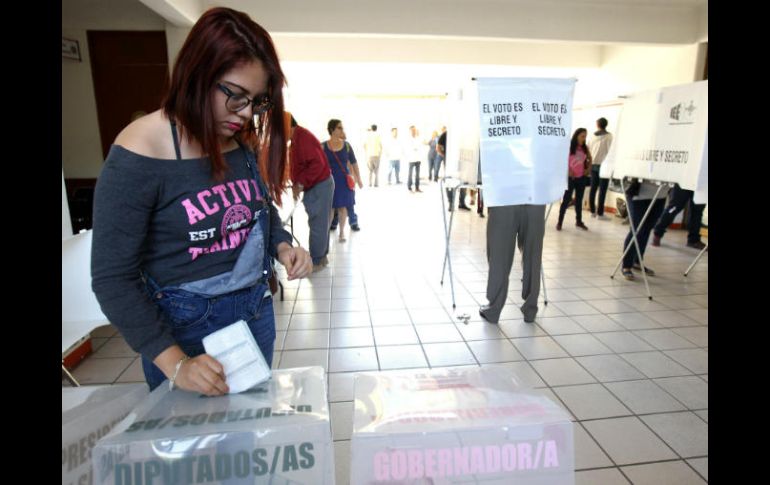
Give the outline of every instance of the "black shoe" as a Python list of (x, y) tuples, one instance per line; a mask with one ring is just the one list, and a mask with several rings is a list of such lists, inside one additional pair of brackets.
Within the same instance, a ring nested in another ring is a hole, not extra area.
[(535, 315), (533, 315), (529, 316), (525, 314), (524, 317), (524, 322), (527, 323), (534, 323), (535, 319)]
[(337, 226), (335, 225), (331, 226), (330, 227), (330, 232), (332, 232), (336, 230), (337, 228)]
[(498, 323), (498, 321), (492, 319), (488, 316), (486, 312), (488, 312), (490, 308), (488, 305), (484, 305), (479, 308), (479, 314), (483, 319), (489, 323), (496, 324)]
[[(655, 271), (650, 268), (645, 266), (644, 269), (645, 273), (650, 276), (655, 276)], [(642, 268), (639, 263), (634, 263), (632, 267), (640, 272)]]
[(534, 323), (537, 311), (536, 309), (534, 313), (526, 313), (523, 308), (519, 308), (522, 312), (524, 318), (524, 322), (527, 323)]
[(350, 227), (352, 231), (356, 231), (356, 232), (360, 231), (360, 228), (358, 224), (354, 224), (356, 225), (351, 225)]
[(463, 204), (464, 205), (459, 205), (459, 209), (469, 211), (471, 210), (468, 206)]
[(701, 250), (707, 246), (701, 241), (697, 241), (692, 243), (687, 243), (687, 247), (694, 248), (700, 250)]

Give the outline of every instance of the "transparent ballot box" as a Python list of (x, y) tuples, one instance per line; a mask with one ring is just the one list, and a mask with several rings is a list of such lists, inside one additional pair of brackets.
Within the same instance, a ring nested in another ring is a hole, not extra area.
[(254, 484), (297, 485), (334, 484), (334, 460), (326, 388), (326, 376), (322, 367), (306, 367), (273, 371), (269, 381), (241, 393), (210, 397), (177, 389), (170, 391), (167, 386), (160, 386), (134, 411), (135, 419), (96, 444), (93, 457), (93, 483), (121, 485), (176, 484)]
[(351, 451), (351, 484), (459, 484), (574, 485), (573, 430), (569, 415), (558, 405), (538, 392), (520, 387), (511, 371), (503, 368), (480, 368), (446, 368), (427, 371), (408, 371), (357, 374), (354, 383), (355, 404)]

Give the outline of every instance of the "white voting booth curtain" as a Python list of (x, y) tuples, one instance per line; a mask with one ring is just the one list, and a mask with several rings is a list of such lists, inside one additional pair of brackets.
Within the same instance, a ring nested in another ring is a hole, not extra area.
[(478, 109), (481, 168), (485, 202), (489, 206), (498, 206), (524, 204), (548, 204), (562, 196), (567, 184), (567, 165), (569, 150), (573, 95), (575, 79), (526, 78), (478, 78)]
[(614, 178), (631, 177), (654, 181), (678, 183), (682, 188), (696, 191), (696, 202), (703, 203), (707, 202), (708, 162), (707, 140), (708, 120), (708, 80), (636, 93), (626, 98), (621, 115), (617, 136), (609, 157), (611, 163), (602, 166), (601, 176)]

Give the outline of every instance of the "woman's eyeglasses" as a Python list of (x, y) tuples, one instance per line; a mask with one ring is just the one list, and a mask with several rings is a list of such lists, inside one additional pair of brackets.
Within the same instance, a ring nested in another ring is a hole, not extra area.
[(226, 105), (227, 109), (232, 112), (238, 112), (247, 106), (251, 105), (253, 114), (259, 115), (269, 110), (272, 106), (272, 102), (268, 96), (269, 95), (262, 95), (253, 99), (243, 94), (237, 94), (221, 83), (217, 83), (217, 87), (227, 96)]

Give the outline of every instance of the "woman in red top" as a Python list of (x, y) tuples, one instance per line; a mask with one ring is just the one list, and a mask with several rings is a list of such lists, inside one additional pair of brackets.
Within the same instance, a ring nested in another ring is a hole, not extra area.
[(573, 190), (575, 193), (576, 227), (584, 230), (588, 230), (587, 226), (582, 222), (582, 201), (585, 188), (585, 175), (588, 171), (592, 163), (591, 156), (586, 144), (587, 130), (584, 128), (578, 128), (573, 135), (570, 144), (570, 151), (568, 161), (568, 187), (564, 194), (559, 213), (559, 217), (556, 229), (561, 230), (564, 217), (572, 196)]

